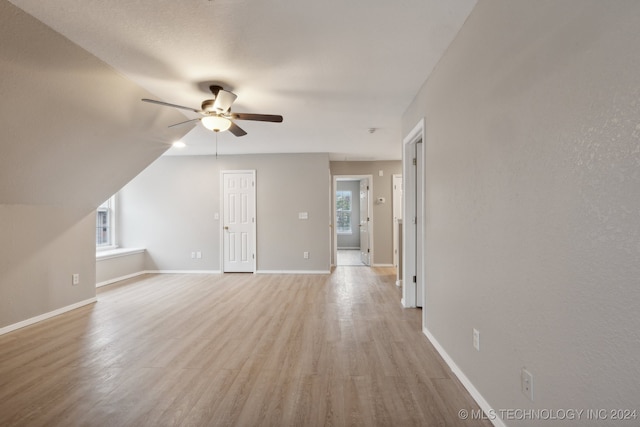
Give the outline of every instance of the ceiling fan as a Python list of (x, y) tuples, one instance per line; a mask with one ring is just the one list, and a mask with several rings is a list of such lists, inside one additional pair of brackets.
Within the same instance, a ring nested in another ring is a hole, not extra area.
[(174, 124), (168, 127), (172, 127), (196, 121), (200, 121), (204, 127), (215, 132), (219, 132), (228, 130), (237, 137), (243, 136), (248, 133), (234, 123), (233, 120), (243, 120), (260, 121), (280, 123), (284, 118), (280, 115), (255, 114), (245, 113), (231, 113), (231, 106), (238, 96), (221, 88), (221, 86), (213, 85), (209, 87), (215, 99), (210, 99), (203, 101), (200, 110), (175, 104), (149, 99), (142, 99), (142, 101), (177, 108), (188, 110), (203, 115), (201, 117)]

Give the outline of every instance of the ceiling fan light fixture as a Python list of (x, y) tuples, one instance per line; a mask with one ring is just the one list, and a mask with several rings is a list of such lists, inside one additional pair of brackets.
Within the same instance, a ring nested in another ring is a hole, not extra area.
[(231, 121), (226, 118), (218, 116), (207, 116), (200, 119), (204, 127), (212, 131), (217, 132), (225, 131), (229, 129), (231, 125)]

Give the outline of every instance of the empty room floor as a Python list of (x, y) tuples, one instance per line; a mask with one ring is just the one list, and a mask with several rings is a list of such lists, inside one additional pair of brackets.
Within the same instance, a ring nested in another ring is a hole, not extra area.
[(0, 337), (0, 426), (158, 426), (181, 425), (289, 426), (352, 425), (409, 426), (414, 425), (489, 426), (488, 421), (460, 420), (457, 414), (461, 409), (478, 410), (477, 405), (451, 373), (421, 331), (420, 310), (402, 308), (393, 268), (354, 269), (338, 267), (329, 275), (187, 275), (179, 274), (147, 275), (98, 289), (98, 302)]

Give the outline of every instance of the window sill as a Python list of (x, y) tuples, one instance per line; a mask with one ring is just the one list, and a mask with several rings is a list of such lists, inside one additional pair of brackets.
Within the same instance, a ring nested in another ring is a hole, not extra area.
[(146, 248), (116, 248), (118, 249), (106, 250), (101, 250), (96, 253), (96, 261), (98, 261), (120, 257), (144, 252)]

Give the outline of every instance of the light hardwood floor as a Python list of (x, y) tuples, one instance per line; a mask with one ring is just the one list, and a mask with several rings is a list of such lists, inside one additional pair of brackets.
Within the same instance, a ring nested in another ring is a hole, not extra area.
[(459, 409), (479, 409), (421, 332), (419, 309), (402, 309), (393, 269), (339, 267), (330, 275), (148, 275), (99, 289), (97, 303), (0, 337), (0, 426), (167, 426), (171, 425), (298, 426), (346, 425), (361, 426), (491, 426), (486, 422), (458, 419)]

